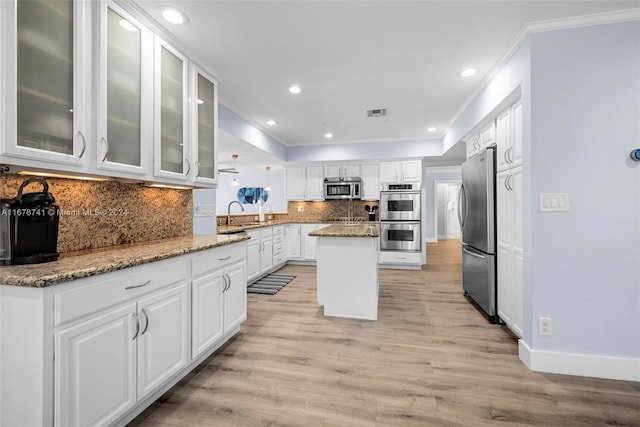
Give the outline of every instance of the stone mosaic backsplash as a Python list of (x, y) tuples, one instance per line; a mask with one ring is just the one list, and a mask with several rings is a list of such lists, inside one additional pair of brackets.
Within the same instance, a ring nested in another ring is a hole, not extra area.
[[(112, 181), (98, 182), (56, 178), (46, 178), (49, 189), (61, 211), (58, 238), (58, 252), (66, 252), (176, 237), (191, 235), (193, 231), (192, 218), (192, 190), (181, 190), (145, 187), (139, 184), (123, 183)], [(15, 197), (19, 186), (28, 177), (9, 174), (0, 177), (0, 198), (6, 199)], [(43, 189), (39, 183), (33, 183), (25, 188), (24, 193), (39, 192)]]
[[(364, 221), (368, 220), (368, 213), (365, 209), (366, 205), (371, 206), (378, 206), (378, 201), (344, 200), (328, 200), (324, 201), (288, 201), (288, 219), (294, 221), (308, 221), (319, 222), (337, 220), (343, 217), (347, 217), (351, 206), (352, 217), (362, 217)], [(379, 220), (379, 210), (375, 211), (375, 220)]]

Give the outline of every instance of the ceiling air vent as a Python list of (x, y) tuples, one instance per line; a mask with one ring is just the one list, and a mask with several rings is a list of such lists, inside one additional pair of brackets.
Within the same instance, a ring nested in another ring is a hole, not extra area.
[(389, 114), (389, 109), (387, 108), (384, 108), (380, 109), (375, 109), (367, 110), (367, 116), (370, 117), (379, 117), (388, 116)]

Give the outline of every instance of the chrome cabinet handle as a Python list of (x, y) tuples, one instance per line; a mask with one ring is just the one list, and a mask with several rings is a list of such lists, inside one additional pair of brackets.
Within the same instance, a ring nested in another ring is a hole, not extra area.
[(197, 177), (201, 176), (199, 175), (200, 171), (200, 164), (198, 160), (196, 160), (196, 171), (195, 176)]
[(224, 275), (227, 277), (228, 283), (226, 290), (227, 291), (229, 290), (232, 282), (230, 276), (227, 274)]
[(132, 339), (133, 340), (135, 340), (138, 336), (139, 331), (140, 329), (140, 325), (139, 318), (137, 312), (133, 313), (133, 315), (135, 317), (136, 325), (136, 330), (135, 334)]
[(142, 283), (137, 285), (133, 285), (125, 287), (125, 290), (128, 290), (142, 287), (147, 285), (151, 283), (151, 280), (148, 280)]
[(78, 157), (78, 158), (82, 158), (86, 150), (86, 141), (84, 136), (81, 131), (78, 131), (78, 137), (80, 137), (82, 139), (83, 145), (82, 149)]
[(101, 141), (104, 141), (105, 149), (105, 153), (101, 161), (101, 162), (105, 162), (105, 161), (107, 158), (109, 150), (109, 144), (107, 139), (103, 136), (102, 138), (101, 136)]
[(219, 261), (222, 261), (227, 260), (231, 258), (231, 255), (228, 256), (223, 258), (219, 258)]
[(183, 174), (186, 176), (188, 176), (191, 169), (191, 165), (188, 159), (186, 158), (185, 157), (185, 161), (187, 164), (187, 171)]
[(222, 292), (222, 293), (226, 292), (226, 291), (228, 284), (226, 275), (225, 273), (222, 277), (222, 278), (224, 282), (224, 286)]
[(149, 324), (150, 319), (148, 311), (144, 308), (141, 309), (143, 310), (141, 310), (145, 317), (146, 323), (145, 321), (145, 326), (141, 333), (140, 332), (140, 336), (144, 335), (147, 330), (148, 330)]
[(513, 164), (514, 160), (512, 155), (514, 150), (514, 147), (510, 147), (507, 151), (509, 160), (509, 162)]
[(506, 149), (503, 153), (503, 157), (506, 164), (510, 163), (509, 159), (508, 158), (508, 153), (509, 149)]

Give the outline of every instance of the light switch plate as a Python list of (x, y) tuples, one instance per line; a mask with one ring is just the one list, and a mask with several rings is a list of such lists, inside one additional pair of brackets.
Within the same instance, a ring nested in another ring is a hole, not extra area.
[(194, 216), (197, 217), (214, 217), (216, 216), (216, 212), (215, 205), (209, 204), (202, 204), (195, 206), (194, 212)]
[(568, 193), (541, 193), (539, 196), (539, 212), (558, 212), (569, 211), (569, 206)]

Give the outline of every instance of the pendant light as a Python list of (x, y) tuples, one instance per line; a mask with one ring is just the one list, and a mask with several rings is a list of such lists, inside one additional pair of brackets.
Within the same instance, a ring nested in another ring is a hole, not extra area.
[[(239, 187), (240, 185), (240, 184), (236, 179), (234, 176), (232, 183), (231, 181), (230, 186), (235, 187)], [(233, 169), (237, 171), (236, 166), (236, 161), (238, 157), (238, 154), (232, 154), (232, 156), (231, 156), (234, 162), (234, 166)]]
[(270, 166), (266, 166), (266, 180), (267, 184), (263, 191), (271, 192), (272, 190), (269, 184), (269, 173), (271, 169), (271, 167)]

